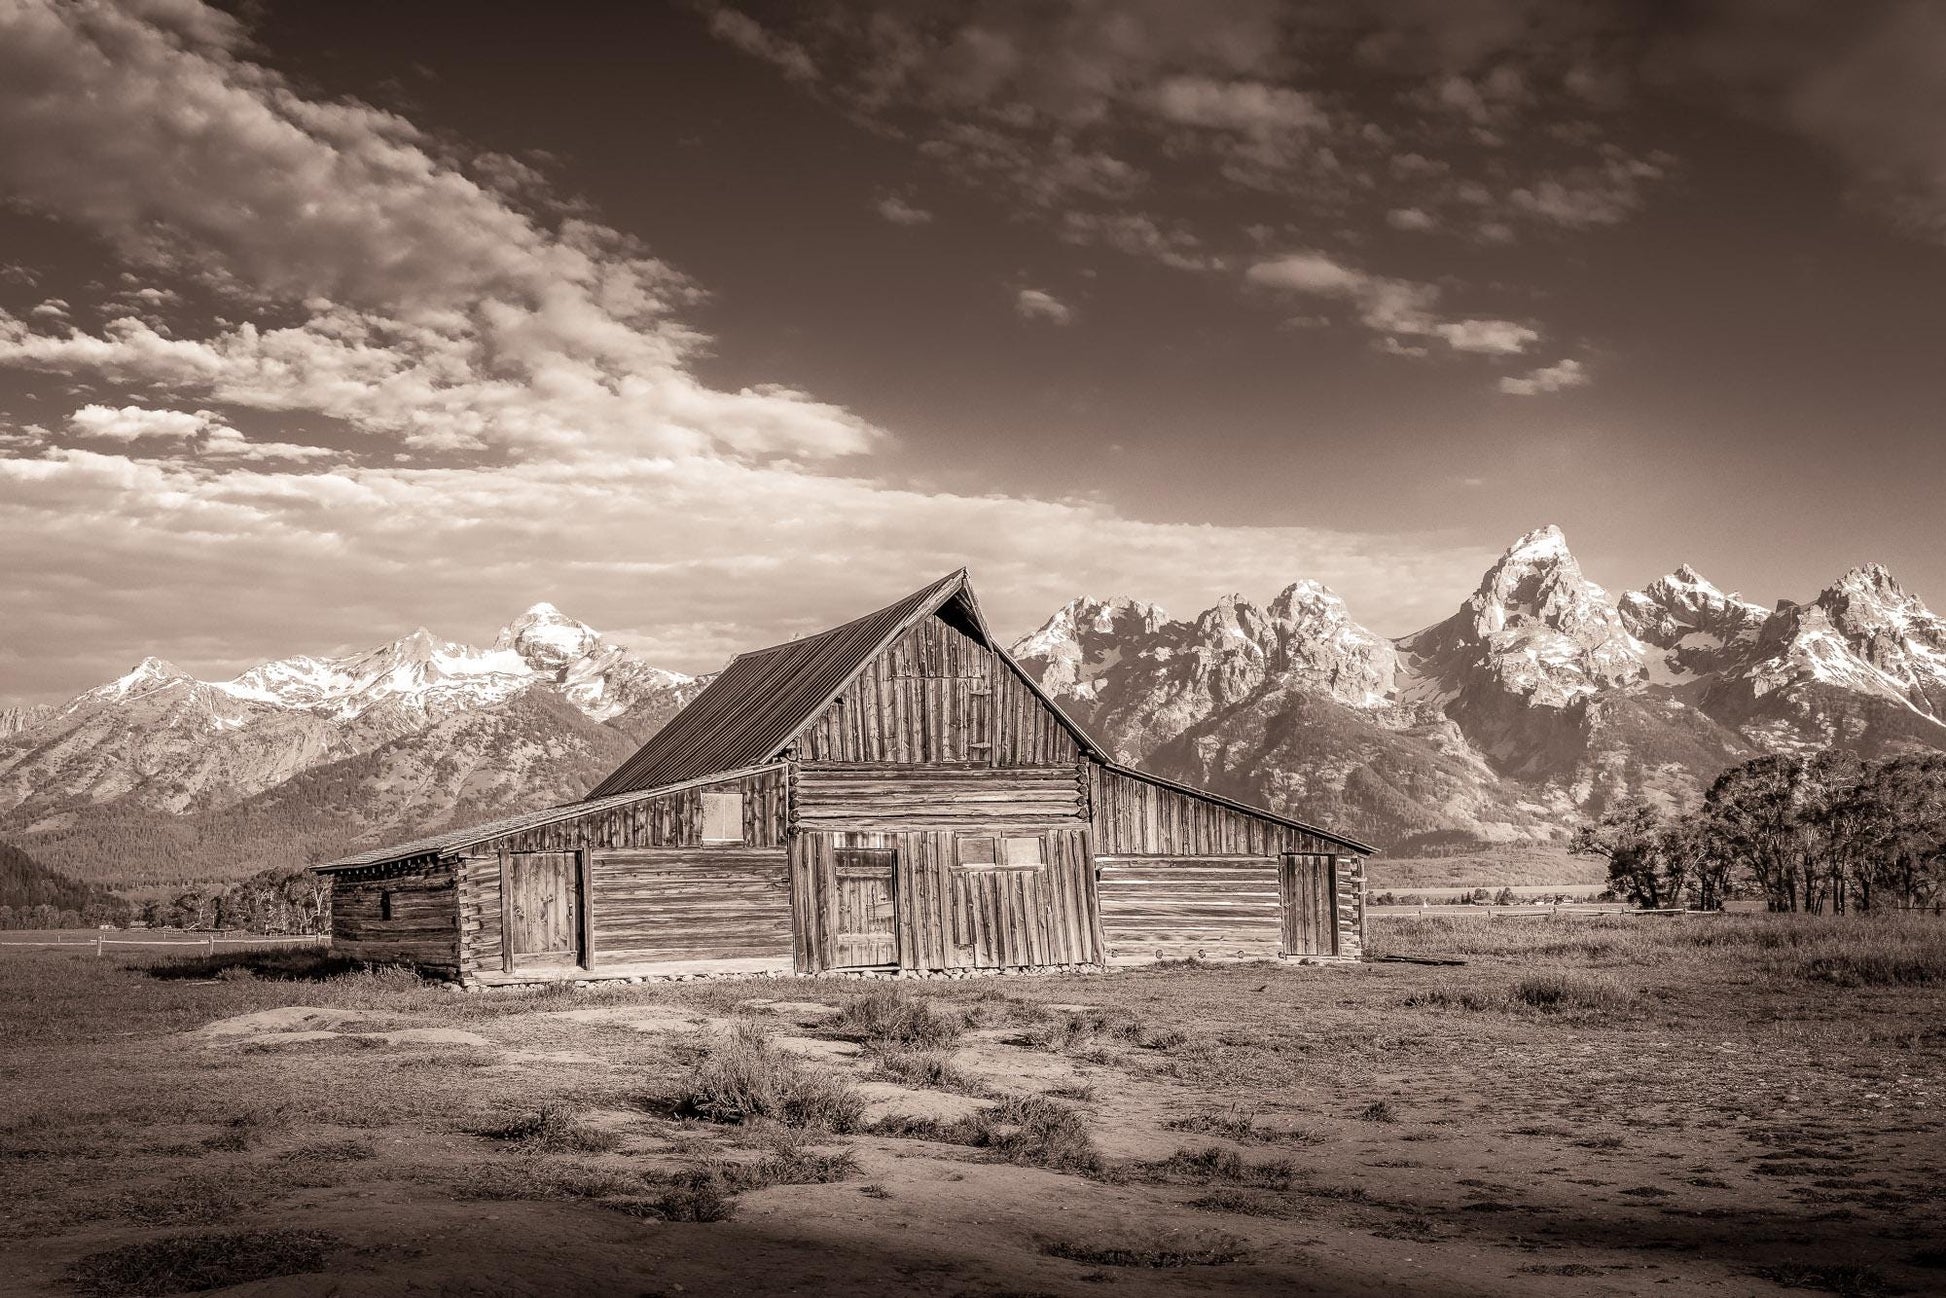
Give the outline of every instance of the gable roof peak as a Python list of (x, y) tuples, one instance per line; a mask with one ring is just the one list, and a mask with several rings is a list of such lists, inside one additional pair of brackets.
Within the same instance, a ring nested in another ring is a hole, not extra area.
[[(984, 646), (1011, 664), (985, 623), (964, 567), (878, 610), (826, 630), (738, 655), (701, 693), (588, 795), (592, 799), (770, 761), (827, 708), (876, 657), (923, 619), (957, 603), (970, 630)], [(1084, 750), (1099, 755), (1099, 746), (1042, 694), (1042, 699), (1076, 737)], [(1018, 673), (1038, 694), (1031, 677)]]

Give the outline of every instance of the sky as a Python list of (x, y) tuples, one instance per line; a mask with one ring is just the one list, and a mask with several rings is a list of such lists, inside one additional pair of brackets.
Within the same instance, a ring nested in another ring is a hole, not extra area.
[(1810, 597), (1853, 564), (1882, 561), (1912, 591), (1946, 601), (1938, 502), (1945, 484), (1946, 5), (1918, 0), (1423, 0), (585, 4), (0, 0), (0, 704), (60, 700), (155, 654), (213, 680), (270, 657), (368, 646), (420, 625), (473, 642), (545, 599), (676, 670), (711, 670), (736, 651), (844, 620), (965, 564), (1001, 632), (1022, 634), (1072, 595), (1130, 594), (1188, 616), (1231, 590), (1262, 601), (1297, 579), (1324, 580), (1376, 631), (1402, 635), (1450, 613), (1514, 536), (1549, 522), (1564, 528), (1588, 576), (1619, 591), (1688, 563), (1758, 602)]

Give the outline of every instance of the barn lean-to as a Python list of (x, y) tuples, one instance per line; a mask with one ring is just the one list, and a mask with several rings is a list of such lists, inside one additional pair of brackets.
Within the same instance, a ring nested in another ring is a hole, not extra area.
[(1361, 953), (1365, 844), (1121, 765), (1067, 717), (990, 635), (964, 569), (867, 616), (818, 634), (742, 655), (584, 800), (355, 855), (317, 867), (333, 880), (333, 947), (355, 958), (408, 961), (473, 985), (705, 972), (946, 971), (1094, 967), (1174, 957), (1332, 959)]

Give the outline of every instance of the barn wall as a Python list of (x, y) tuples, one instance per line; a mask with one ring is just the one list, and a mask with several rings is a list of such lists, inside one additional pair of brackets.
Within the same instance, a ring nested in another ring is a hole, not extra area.
[(1099, 900), (1106, 955), (1112, 961), (1169, 958), (1274, 958), (1283, 951), (1283, 911), (1280, 899), (1280, 860), (1275, 857), (1192, 858), (1161, 857), (1124, 857), (1100, 860)]
[(1058, 826), (1004, 826), (1010, 835), (1040, 837), (1044, 864), (1038, 869), (972, 869), (957, 864), (956, 837), (966, 830), (940, 827), (865, 831), (805, 830), (791, 842), (791, 869), (799, 971), (808, 972), (828, 967), (836, 907), (828, 873), (834, 848), (896, 848), (897, 943), (901, 967), (926, 970), (1098, 963), (1101, 957), (1087, 828), (1071, 820)]
[(1079, 766), (996, 769), (980, 767), (910, 767), (806, 762), (792, 769), (791, 814), (797, 827), (811, 829), (895, 830), (918, 827), (997, 827), (1085, 823), (1086, 776)]
[[(1286, 954), (1360, 955), (1362, 947), (1363, 861), (1329, 840), (1198, 796), (1095, 766), (1090, 785), (1104, 947), (1110, 961), (1189, 957), (1262, 958)], [(1318, 914), (1312, 894), (1301, 889), (1285, 892), (1282, 859), (1287, 852), (1304, 860), (1336, 858), (1332, 914)], [(1315, 931), (1336, 929), (1335, 941)]]
[[(689, 858), (700, 867), (704, 858), (723, 857), (733, 871), (731, 859), (751, 849), (769, 849), (766, 857), (781, 867), (784, 857), (786, 785), (781, 769), (689, 788), (507, 834), (466, 848), (458, 863), (461, 967), (464, 974), (502, 969), (502, 932), (499, 853), (587, 850), (598, 860), (602, 853), (638, 849), (690, 849)], [(610, 898), (623, 910), (608, 935), (600, 871), (594, 876), (593, 943), (598, 963), (608, 945), (616, 952), (641, 946), (642, 900), (639, 896)], [(702, 844), (702, 793), (742, 792), (745, 842), (739, 845)], [(689, 947), (712, 945), (716, 935), (698, 931)]]
[(1094, 828), (1097, 853), (1108, 856), (1275, 856), (1284, 852), (1332, 854), (1344, 852), (1342, 846), (1267, 818), (1239, 811), (1212, 800), (1098, 766), (1092, 766)]
[[(459, 961), (459, 933), (456, 915), (456, 873), (451, 863), (424, 860), (338, 873), (332, 876), (332, 943), (334, 952), (351, 958), (379, 962), (404, 962), (457, 971)], [(384, 918), (384, 896), (391, 895), (391, 919)]]
[(782, 848), (750, 849), (709, 847), (594, 851), (591, 860), (592, 968), (598, 971), (605, 965), (660, 961), (772, 958), (788, 962), (793, 956), (789, 857)]
[(1080, 756), (1071, 733), (996, 653), (934, 616), (925, 619), (883, 653), (799, 736), (799, 755), (808, 761), (997, 766), (1072, 766)]

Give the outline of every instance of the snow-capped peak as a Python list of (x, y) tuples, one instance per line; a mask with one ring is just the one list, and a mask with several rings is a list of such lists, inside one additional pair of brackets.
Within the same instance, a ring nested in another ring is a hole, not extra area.
[(1645, 652), (1600, 586), (1585, 578), (1559, 527), (1550, 524), (1521, 536), (1486, 573), (1476, 591), (1453, 617), (1398, 642), (1406, 657), (1398, 688), (1407, 700), (1428, 702), (1451, 697), (1470, 679), (1484, 675), (1504, 691), (1535, 705), (1558, 707), (1602, 688), (1626, 685), (1646, 675)]
[(171, 681), (190, 679), (187, 674), (164, 659), (154, 656), (144, 658), (127, 673), (109, 684), (106, 689), (118, 696), (125, 696), (133, 692)]
[(493, 646), (497, 650), (511, 650), (534, 669), (540, 671), (557, 671), (593, 652), (601, 643), (601, 636), (590, 626), (563, 614), (551, 603), (539, 601), (499, 631)]

